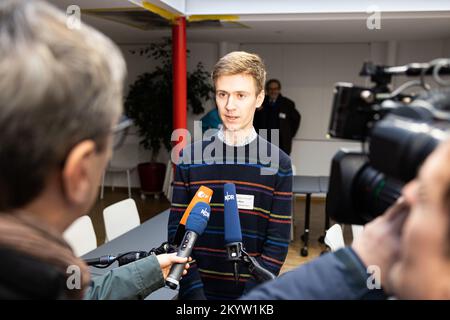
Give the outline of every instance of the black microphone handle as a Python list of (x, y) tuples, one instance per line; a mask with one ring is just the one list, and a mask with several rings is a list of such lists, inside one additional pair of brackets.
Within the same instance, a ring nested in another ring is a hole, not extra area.
[[(198, 236), (195, 232), (188, 230), (185, 234), (181, 243), (178, 249), (177, 256), (185, 258), (189, 258), (192, 252), (193, 247), (198, 237)], [(167, 278), (166, 279), (166, 285), (172, 289), (176, 289), (179, 285), (179, 281), (185, 268), (186, 263), (178, 263), (172, 265), (171, 269)]]
[(243, 250), (243, 246), (242, 242), (231, 242), (233, 243), (228, 243), (225, 245), (227, 253), (227, 257), (228, 261), (241, 261), (243, 252), (246, 252)]
[(111, 255), (107, 255), (99, 257), (88, 259), (84, 259), (84, 261), (88, 266), (103, 265), (109, 264), (109, 263), (115, 259), (116, 259), (116, 257)]
[(262, 267), (259, 263), (254, 257), (247, 255), (246, 258), (248, 259), (246, 259), (249, 265), (249, 268), (248, 266), (250, 272), (255, 278), (258, 282), (263, 282), (277, 278), (276, 277), (276, 276), (266, 269)]
[(119, 267), (120, 266), (125, 265), (129, 263), (133, 262), (146, 257), (149, 256), (149, 253), (144, 251), (135, 251), (137, 252), (133, 252), (122, 255), (119, 255), (119, 258), (117, 259)]

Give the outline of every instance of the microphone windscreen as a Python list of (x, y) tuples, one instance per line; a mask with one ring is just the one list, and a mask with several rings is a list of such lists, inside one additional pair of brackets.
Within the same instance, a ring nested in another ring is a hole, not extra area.
[(210, 207), (208, 203), (201, 202), (196, 203), (187, 219), (186, 226), (186, 230), (192, 231), (200, 235), (203, 233), (206, 228), (209, 219), (210, 213)]
[(209, 203), (211, 199), (213, 192), (213, 190), (209, 188), (204, 186), (200, 186), (193, 198), (189, 204), (183, 215), (181, 221), (180, 219), (180, 224), (185, 225), (188, 217), (196, 203), (200, 202), (204, 202)]
[(234, 183), (226, 183), (224, 186), (224, 232), (225, 244), (228, 244), (238, 242), (242, 242), (242, 237), (240, 221), (236, 195), (236, 189)]

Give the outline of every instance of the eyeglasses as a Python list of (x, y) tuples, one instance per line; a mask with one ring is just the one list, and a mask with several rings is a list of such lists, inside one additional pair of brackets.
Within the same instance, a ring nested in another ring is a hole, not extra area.
[(129, 128), (130, 128), (133, 123), (133, 121), (125, 116), (122, 116), (117, 125), (113, 127), (112, 132), (114, 136), (114, 140), (113, 147), (114, 150), (117, 149), (122, 146), (128, 133)]
[(112, 132), (114, 134), (119, 133), (119, 132), (129, 128), (133, 123), (134, 122), (130, 119), (124, 116), (122, 116), (117, 125), (113, 127)]

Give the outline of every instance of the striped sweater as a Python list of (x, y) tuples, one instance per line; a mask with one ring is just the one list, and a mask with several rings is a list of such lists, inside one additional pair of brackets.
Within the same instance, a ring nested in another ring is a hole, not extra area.
[[(211, 200), (211, 213), (207, 228), (197, 241), (193, 250), (192, 256), (195, 261), (180, 283), (179, 299), (236, 299), (256, 285), (245, 265), (239, 267), (240, 279), (238, 284), (234, 280), (232, 263), (227, 261), (224, 239), (224, 205), (223, 184), (230, 182), (235, 184), (237, 194), (250, 195), (254, 196), (253, 207), (239, 210), (243, 242), (244, 247), (249, 254), (255, 257), (262, 266), (277, 275), (286, 258), (290, 236), (292, 195), (292, 174), (290, 158), (284, 152), (260, 137), (245, 146), (229, 147), (215, 137), (210, 141), (199, 141), (185, 148), (180, 156), (184, 159), (176, 168), (172, 203), (168, 226), (169, 241), (173, 240), (177, 227), (186, 208), (201, 184), (215, 191)], [(262, 146), (264, 152), (279, 156), (276, 166), (268, 164), (266, 160), (261, 161), (257, 155)], [(189, 152), (192, 157), (197, 151), (197, 157), (195, 162), (188, 159)], [(200, 149), (203, 155), (201, 161), (197, 161)], [(220, 147), (210, 153), (213, 144)], [(218, 154), (221, 147), (223, 154)], [(265, 174), (260, 174), (264, 170)]]

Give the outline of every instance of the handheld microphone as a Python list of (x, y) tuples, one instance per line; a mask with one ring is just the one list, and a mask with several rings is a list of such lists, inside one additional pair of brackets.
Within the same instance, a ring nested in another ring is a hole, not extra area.
[(163, 242), (159, 247), (153, 248), (148, 252), (144, 251), (132, 251), (120, 254), (116, 256), (112, 255), (106, 255), (96, 258), (84, 259), (85, 263), (89, 266), (93, 266), (99, 268), (105, 268), (117, 261), (118, 262), (118, 266), (122, 266), (149, 256), (175, 252), (176, 248), (167, 242)]
[(125, 265), (127, 264), (146, 257), (150, 255), (150, 252), (142, 251), (133, 251), (121, 254), (116, 256), (112, 255), (107, 255), (96, 258), (88, 259), (84, 259), (85, 263), (89, 266), (95, 266), (106, 267), (117, 261), (119, 266)]
[(227, 252), (228, 260), (233, 262), (234, 272), (234, 277), (236, 282), (239, 282), (238, 264), (242, 259), (243, 246), (242, 245), (242, 237), (240, 221), (236, 195), (236, 189), (234, 183), (226, 183), (224, 186), (224, 231), (225, 245)]
[[(186, 226), (186, 231), (181, 244), (178, 249), (177, 256), (187, 258), (191, 255), (193, 247), (199, 235), (203, 233), (206, 228), (210, 214), (210, 205), (204, 202), (197, 202), (193, 208), (187, 219)], [(173, 264), (166, 280), (166, 285), (173, 289), (177, 288), (186, 263)]]
[(213, 191), (209, 188), (204, 186), (200, 186), (184, 213), (181, 219), (176, 232), (174, 239), (173, 244), (179, 246), (181, 243), (185, 234), (185, 227), (188, 217), (196, 204), (199, 202), (203, 202), (209, 204), (212, 197)]
[(104, 256), (98, 257), (96, 258), (84, 259), (84, 261), (88, 266), (105, 265), (109, 265), (116, 261), (117, 257), (112, 255), (106, 255)]
[(133, 262), (146, 257), (150, 255), (150, 253), (145, 251), (135, 251), (137, 252), (133, 252), (121, 255), (117, 258), (118, 264), (120, 266), (125, 265), (129, 263)]

